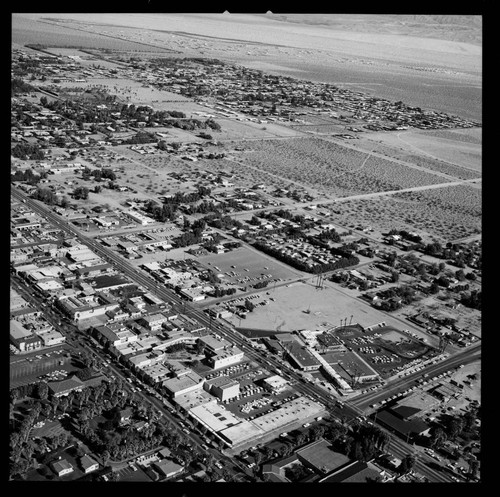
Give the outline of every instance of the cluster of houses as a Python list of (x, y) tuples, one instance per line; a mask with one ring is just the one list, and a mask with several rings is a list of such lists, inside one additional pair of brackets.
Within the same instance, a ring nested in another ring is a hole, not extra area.
[[(471, 121), (434, 111), (427, 111), (406, 105), (401, 102), (392, 102), (328, 84), (297, 80), (289, 77), (265, 74), (261, 71), (227, 63), (209, 64), (202, 64), (184, 59), (171, 59), (169, 65), (159, 66), (152, 61), (148, 67), (154, 69), (154, 73), (147, 72), (147, 82), (153, 86), (205, 100), (207, 96), (211, 98), (216, 97), (218, 102), (211, 105), (215, 111), (223, 112), (228, 116), (248, 115), (261, 117), (260, 123), (279, 119), (284, 120), (298, 119), (298, 115), (304, 115), (303, 108), (311, 109), (314, 115), (319, 111), (337, 117), (339, 112), (348, 112), (355, 119), (376, 127), (377, 129), (405, 129), (410, 126), (425, 129), (433, 129), (451, 127), (472, 127), (480, 124)], [(292, 107), (299, 107), (302, 112), (298, 113)]]

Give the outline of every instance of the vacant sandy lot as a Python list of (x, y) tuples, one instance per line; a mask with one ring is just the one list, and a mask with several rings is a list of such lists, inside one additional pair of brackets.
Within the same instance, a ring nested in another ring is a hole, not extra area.
[(400, 193), (382, 197), (339, 202), (334, 205), (334, 221), (345, 226), (351, 224), (359, 224), (372, 226), (376, 230), (386, 231), (392, 229), (405, 229), (432, 236), (442, 241), (446, 242), (481, 233), (482, 218), (481, 197), (481, 191), (472, 186), (462, 185), (416, 192)]
[(409, 329), (422, 336), (427, 336), (419, 330), (412, 327), (410, 323), (406, 324), (375, 309), (359, 299), (350, 296), (331, 286), (327, 286), (322, 290), (316, 289), (314, 279), (310, 279), (308, 283), (295, 283), (291, 285), (269, 290), (270, 295), (261, 295), (265, 299), (274, 298), (274, 302), (270, 301), (266, 306), (259, 306), (242, 321), (237, 317), (232, 318), (232, 325), (273, 330), (282, 324), (281, 331), (325, 329), (341, 325), (339, 320), (350, 319), (352, 314), (352, 323), (358, 323), (365, 327), (383, 322), (397, 329)]
[(436, 130), (432, 131), (418, 130), (411, 130), (394, 133), (376, 133), (368, 136), (370, 140), (379, 140), (395, 147), (399, 147), (404, 151), (418, 155), (422, 155), (426, 158), (436, 159), (441, 161), (477, 172), (479, 177), (482, 165), (481, 128), (472, 128), (474, 129), (450, 130)]

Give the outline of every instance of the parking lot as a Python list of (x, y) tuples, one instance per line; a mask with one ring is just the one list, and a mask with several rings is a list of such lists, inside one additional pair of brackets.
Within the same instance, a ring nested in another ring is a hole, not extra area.
[(245, 286), (251, 286), (257, 283), (264, 281), (272, 282), (289, 280), (302, 275), (267, 257), (247, 248), (240, 248), (227, 253), (200, 257), (200, 262), (217, 273), (224, 282), (236, 285)]
[(277, 394), (273, 394), (260, 385), (259, 381), (272, 375), (273, 374), (251, 362), (243, 362), (218, 371), (209, 373), (205, 378), (208, 380), (218, 377), (223, 376), (236, 380), (240, 383), (240, 395), (230, 400), (224, 401), (224, 404), (229, 411), (235, 415), (241, 418), (250, 420), (277, 409), (284, 403), (298, 396), (291, 387), (287, 388), (283, 391)]

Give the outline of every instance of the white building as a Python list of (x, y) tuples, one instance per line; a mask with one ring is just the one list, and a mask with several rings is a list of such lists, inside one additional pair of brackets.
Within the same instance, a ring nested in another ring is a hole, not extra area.
[(239, 349), (235, 346), (218, 351), (213, 355), (207, 358), (207, 362), (213, 369), (217, 369), (231, 365), (239, 362), (243, 359), (244, 353)]
[(279, 375), (275, 375), (267, 378), (263, 380), (263, 387), (275, 394), (280, 393), (286, 389), (289, 384), (290, 383)]
[(238, 397), (240, 393), (240, 386), (238, 382), (224, 376), (223, 376), (209, 380), (204, 383), (204, 389), (216, 397), (223, 402)]

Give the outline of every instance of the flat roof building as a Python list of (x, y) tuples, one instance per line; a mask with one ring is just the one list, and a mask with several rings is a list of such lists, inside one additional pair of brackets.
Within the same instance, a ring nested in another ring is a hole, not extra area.
[(181, 473), (184, 469), (184, 466), (177, 464), (172, 461), (167, 459), (163, 459), (163, 460), (155, 462), (152, 465), (153, 468), (158, 471), (160, 475), (161, 475), (165, 478), (170, 478)]
[(262, 382), (263, 386), (268, 390), (276, 394), (280, 393), (286, 389), (289, 384), (290, 383), (279, 375), (275, 375), (264, 379)]
[(346, 455), (332, 450), (330, 443), (323, 439), (319, 439), (296, 452), (298, 459), (304, 464), (312, 469), (316, 472), (322, 474), (327, 474), (346, 465), (350, 460)]
[(223, 402), (232, 399), (236, 397), (240, 394), (240, 386), (238, 382), (225, 376), (220, 377), (205, 381), (204, 389), (216, 397)]
[(316, 370), (320, 368), (321, 364), (307, 348), (307, 347), (301, 345), (297, 342), (290, 342), (283, 346), (286, 350), (286, 353), (290, 356), (299, 368), (304, 371), (309, 371)]
[(193, 371), (179, 378), (172, 378), (164, 381), (162, 385), (168, 394), (175, 398), (179, 395), (193, 391), (198, 390), (203, 388), (203, 384), (205, 379)]
[(208, 364), (214, 369), (218, 369), (224, 367), (240, 362), (243, 358), (244, 352), (239, 349), (234, 345), (230, 347), (222, 350), (218, 350), (215, 354), (208, 357), (207, 360)]

